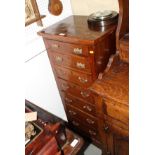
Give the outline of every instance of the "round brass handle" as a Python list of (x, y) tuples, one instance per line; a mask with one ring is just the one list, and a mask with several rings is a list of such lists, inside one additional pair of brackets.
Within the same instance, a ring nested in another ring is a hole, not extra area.
[(57, 63), (62, 63), (63, 59), (62, 57), (58, 56), (56, 56), (55, 59)]
[(74, 55), (75, 54), (81, 55), (82, 53), (82, 49), (76, 48), (74, 48), (73, 51)]
[(96, 122), (88, 118), (85, 120), (90, 124), (94, 124)]
[(77, 62), (76, 65), (76, 67), (80, 69), (84, 69), (85, 68), (85, 64), (81, 63), (82, 62)]
[(84, 91), (82, 91), (79, 93), (83, 96), (81, 97), (89, 97), (90, 96), (88, 92)]
[(73, 125), (78, 126), (79, 126), (79, 123), (78, 123), (74, 121), (72, 121)]
[(66, 90), (70, 88), (68, 85), (64, 84), (61, 85), (61, 86), (63, 90)]
[(83, 109), (85, 109), (91, 112), (92, 111), (91, 107), (90, 107), (86, 105), (85, 106), (84, 104)]
[(54, 48), (59, 48), (59, 45), (57, 44), (52, 44), (51, 47)]
[(96, 132), (95, 132), (91, 130), (87, 131), (91, 134), (90, 135), (96, 136), (97, 135)]
[(78, 78), (81, 83), (87, 83), (88, 81), (89, 80), (79, 77)]
[(72, 100), (66, 97), (65, 100), (70, 103), (72, 103)]
[(72, 115), (76, 115), (77, 113), (71, 110), (69, 110), (69, 113)]
[(109, 127), (107, 125), (105, 128), (104, 126), (104, 130), (106, 133), (109, 129)]
[(107, 155), (111, 155), (111, 151), (110, 153), (108, 150)]

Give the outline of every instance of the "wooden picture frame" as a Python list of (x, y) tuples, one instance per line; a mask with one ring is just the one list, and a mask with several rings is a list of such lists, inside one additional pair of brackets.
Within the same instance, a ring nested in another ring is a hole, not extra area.
[(35, 22), (36, 22), (38, 26), (43, 26), (42, 19), (43, 18), (47, 16), (43, 15), (40, 15), (40, 14), (36, 0), (25, 0), (25, 26), (27, 26)]

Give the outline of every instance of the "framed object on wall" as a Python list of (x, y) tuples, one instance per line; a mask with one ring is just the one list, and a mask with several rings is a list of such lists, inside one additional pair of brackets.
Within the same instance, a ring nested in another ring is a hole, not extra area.
[(36, 0), (25, 0), (25, 26), (27, 26), (35, 22), (36, 22), (38, 26), (43, 26), (42, 19), (43, 17), (44, 19), (45, 15), (40, 15), (40, 14)]

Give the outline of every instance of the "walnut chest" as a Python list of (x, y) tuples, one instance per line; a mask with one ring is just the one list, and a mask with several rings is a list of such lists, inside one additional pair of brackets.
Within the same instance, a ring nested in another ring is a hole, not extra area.
[(87, 16), (69, 16), (69, 17), (37, 33), (42, 36), (45, 44), (52, 69), (54, 73), (57, 84), (63, 103), (69, 123), (71, 127), (77, 130), (94, 141), (99, 142), (100, 140), (98, 133), (98, 128), (95, 102), (92, 93), (88, 89), (91, 85), (97, 78), (99, 73), (105, 69), (111, 54), (115, 53), (115, 38), (116, 24), (105, 27), (102, 31), (89, 30), (87, 22)]

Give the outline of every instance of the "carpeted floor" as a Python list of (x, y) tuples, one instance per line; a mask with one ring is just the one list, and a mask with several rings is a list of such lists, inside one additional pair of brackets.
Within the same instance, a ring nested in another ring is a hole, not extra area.
[(102, 154), (100, 149), (95, 146), (92, 144), (90, 144), (86, 150), (85, 149), (84, 155), (101, 155)]

